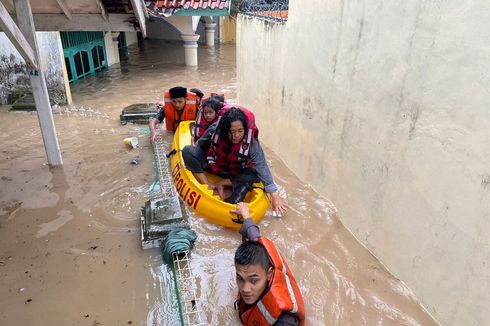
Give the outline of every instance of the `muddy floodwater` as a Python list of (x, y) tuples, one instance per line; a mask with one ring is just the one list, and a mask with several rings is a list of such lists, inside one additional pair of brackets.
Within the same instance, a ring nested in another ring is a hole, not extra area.
[[(47, 163), (36, 113), (9, 113), (2, 106), (0, 113), (0, 325), (179, 325), (171, 275), (158, 249), (142, 250), (140, 242), (140, 209), (151, 194), (150, 189), (156, 177), (152, 149), (149, 145), (147, 128), (143, 125), (121, 125), (119, 119), (122, 108), (134, 103), (155, 102), (160, 99), (163, 89), (178, 85), (201, 88), (206, 94), (212, 91), (224, 92), (226, 99), (236, 99), (235, 47), (227, 45), (210, 49), (199, 47), (199, 68), (184, 67), (181, 44), (151, 41), (140, 47), (130, 46), (128, 59), (95, 77), (89, 77), (72, 85), (73, 107), (55, 108), (54, 118), (64, 163), (63, 168), (50, 168)], [(280, 157), (266, 148), (266, 153), (281, 194), (291, 207), (286, 217), (276, 218), (269, 212), (260, 224), (262, 233), (273, 240), (288, 262), (304, 295), (308, 325), (438, 325), (422, 308), (408, 287), (385, 269), (341, 224), (334, 205), (296, 177), (283, 163)], [(233, 305), (236, 295), (233, 254), (241, 239), (238, 234), (210, 224), (194, 215), (193, 226), (199, 237), (191, 261), (205, 322), (210, 325), (240, 325)], [(124, 146), (123, 139), (130, 136), (138, 137), (140, 146), (132, 150)], [(135, 165), (130, 162), (138, 156), (141, 162)], [(268, 128), (259, 121), (259, 128)]]

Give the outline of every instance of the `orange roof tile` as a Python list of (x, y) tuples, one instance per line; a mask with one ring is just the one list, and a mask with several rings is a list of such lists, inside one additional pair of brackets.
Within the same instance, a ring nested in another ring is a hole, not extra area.
[(177, 11), (183, 9), (215, 9), (220, 10), (230, 8), (231, 0), (155, 0), (151, 1), (145, 1), (148, 10), (150, 14), (154, 15), (163, 16), (167, 17), (173, 15)]
[(171, 9), (178, 8), (191, 9), (189, 8), (196, 9), (205, 9), (209, 7), (210, 9), (219, 8), (221, 9), (230, 7), (230, 0), (156, 0), (155, 3), (157, 8), (162, 9)]

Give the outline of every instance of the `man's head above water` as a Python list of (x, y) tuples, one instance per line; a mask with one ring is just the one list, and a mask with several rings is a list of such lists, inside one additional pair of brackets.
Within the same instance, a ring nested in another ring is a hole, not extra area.
[(272, 278), (273, 274), (273, 268), (271, 265), (267, 251), (259, 242), (248, 241), (241, 244), (236, 251), (235, 256), (236, 279), (240, 294), (246, 304), (254, 304), (260, 297), (267, 287), (269, 282)]
[(179, 86), (169, 89), (169, 92), (172, 104), (177, 111), (181, 110), (185, 107), (187, 94), (187, 89), (183, 87)]

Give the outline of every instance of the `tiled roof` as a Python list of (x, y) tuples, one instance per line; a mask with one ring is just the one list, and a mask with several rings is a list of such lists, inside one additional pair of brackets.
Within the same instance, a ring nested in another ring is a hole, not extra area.
[(194, 9), (229, 10), (231, 0), (151, 0), (153, 1), (146, 0), (145, 2), (149, 13), (153, 16), (162, 16), (166, 17), (170, 16), (174, 14), (178, 11), (184, 9), (192, 10)]
[(156, 7), (160, 9), (172, 9), (176, 8), (183, 9), (222, 9), (230, 7), (230, 0), (159, 0), (155, 1)]

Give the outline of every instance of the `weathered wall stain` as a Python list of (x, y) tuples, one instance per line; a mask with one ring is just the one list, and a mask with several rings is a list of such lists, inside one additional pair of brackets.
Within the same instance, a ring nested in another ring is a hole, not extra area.
[(359, 54), (361, 40), (363, 33), (364, 23), (365, 9), (365, 5), (363, 2), (362, 10), (362, 14), (359, 23), (359, 29), (356, 42), (355, 49), (355, 53), (350, 79), (351, 77), (351, 82), (353, 81), (356, 70), (356, 67)]
[(481, 187), (485, 190), (490, 189), (490, 175), (486, 175), (482, 177), (481, 183)]
[(413, 105), (410, 110), (409, 113), (410, 121), (409, 134), (409, 138), (411, 138), (413, 136), (416, 125), (419, 118), (420, 111), (420, 107), (417, 105)]
[[(10, 42), (4, 33), (0, 33), (0, 104), (10, 104), (24, 94), (31, 92), (31, 88), (28, 68), (20, 55)], [(62, 104), (66, 103), (66, 96), (63, 75), (63, 68), (61, 60), (56, 33), (39, 32), (36, 34), (41, 58), (41, 62), (45, 77), (49, 95), (52, 102)]]
[(341, 41), (344, 12), (344, 6), (345, 8), (344, 0), (340, 0), (340, 15), (338, 24), (337, 29), (337, 35), (336, 50), (333, 59), (332, 79), (335, 79), (335, 76), (337, 68), (338, 55), (339, 53)]

